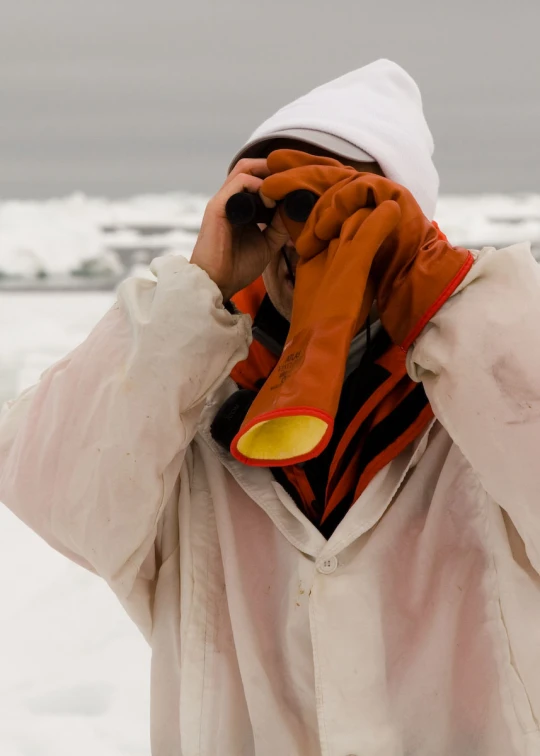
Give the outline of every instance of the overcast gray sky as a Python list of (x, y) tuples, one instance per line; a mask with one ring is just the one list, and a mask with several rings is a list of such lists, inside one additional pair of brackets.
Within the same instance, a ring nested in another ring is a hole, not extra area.
[(221, 182), (228, 160), (259, 123), (281, 105), (316, 85), (380, 57), (395, 59), (415, 77), (421, 88), (428, 120), (434, 133), (442, 191), (540, 191), (540, 0), (371, 0), (216, 0), (0, 0), (0, 197), (44, 197), (78, 191), (115, 196), (144, 191), (189, 190), (213, 192)]

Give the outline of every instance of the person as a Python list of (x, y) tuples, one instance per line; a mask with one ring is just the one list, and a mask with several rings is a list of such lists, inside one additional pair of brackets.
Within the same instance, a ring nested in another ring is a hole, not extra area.
[[(151, 736), (154, 756), (529, 756), (540, 752), (540, 478), (536, 456), (540, 434), (540, 273), (527, 244), (473, 251), (454, 247), (432, 224), (439, 182), (432, 161), (433, 145), (416, 83), (397, 64), (382, 59), (311, 91), (269, 118), (234, 158), (226, 182), (208, 204), (191, 260), (170, 254), (152, 262), (153, 279), (129, 278), (120, 285), (116, 303), (79, 347), (45, 372), (38, 384), (5, 407), (0, 418), (0, 499), (55, 549), (105, 579), (152, 647)], [(269, 226), (232, 227), (225, 214), (228, 197), (242, 190), (260, 194), (266, 205), (278, 208)], [(283, 211), (283, 197), (311, 186), (319, 198), (305, 225), (296, 226)], [(238, 423), (238, 392), (248, 392), (247, 412)]]

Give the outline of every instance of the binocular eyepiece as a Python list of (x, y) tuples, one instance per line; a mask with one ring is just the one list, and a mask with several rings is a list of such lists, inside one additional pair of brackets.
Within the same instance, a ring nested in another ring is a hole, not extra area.
[[(270, 224), (277, 208), (267, 208), (259, 195), (244, 191), (232, 195), (226, 203), (226, 212), (227, 218), (232, 225), (241, 226), (256, 223)], [(285, 213), (291, 220), (302, 223), (306, 221), (319, 198), (316, 194), (308, 190), (302, 189), (291, 192), (284, 197), (283, 204)]]

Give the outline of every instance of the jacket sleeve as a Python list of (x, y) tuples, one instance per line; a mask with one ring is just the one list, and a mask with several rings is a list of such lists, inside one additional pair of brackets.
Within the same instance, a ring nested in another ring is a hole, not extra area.
[[(154, 544), (162, 511), (178, 480), (184, 454), (193, 437), (207, 396), (225, 380), (233, 366), (247, 355), (251, 336), (250, 317), (226, 311), (220, 292), (204, 271), (178, 255), (154, 259), (151, 269), (155, 279), (131, 278), (120, 284), (116, 303), (79, 347), (44, 373), (38, 384), (4, 407), (0, 417), (0, 501), (60, 552), (103, 577), (125, 604), (133, 592), (139, 594), (139, 614), (149, 614), (152, 582), (155, 576)], [(146, 627), (149, 618), (140, 616), (137, 623)]]
[(540, 573), (540, 269), (531, 253), (529, 244), (519, 244), (503, 249), (486, 248), (477, 254), (472, 269), (454, 294), (428, 324), (408, 354), (408, 370), (413, 380), (422, 381), (436, 416), (471, 465), (485, 491), (508, 513), (524, 541), (531, 564)]

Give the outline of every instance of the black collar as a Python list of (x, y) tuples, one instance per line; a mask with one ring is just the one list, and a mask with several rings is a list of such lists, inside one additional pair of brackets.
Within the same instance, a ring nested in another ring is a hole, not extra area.
[(278, 357), (281, 356), (289, 332), (290, 324), (275, 308), (267, 294), (264, 298), (254, 319), (252, 330), (253, 338)]

